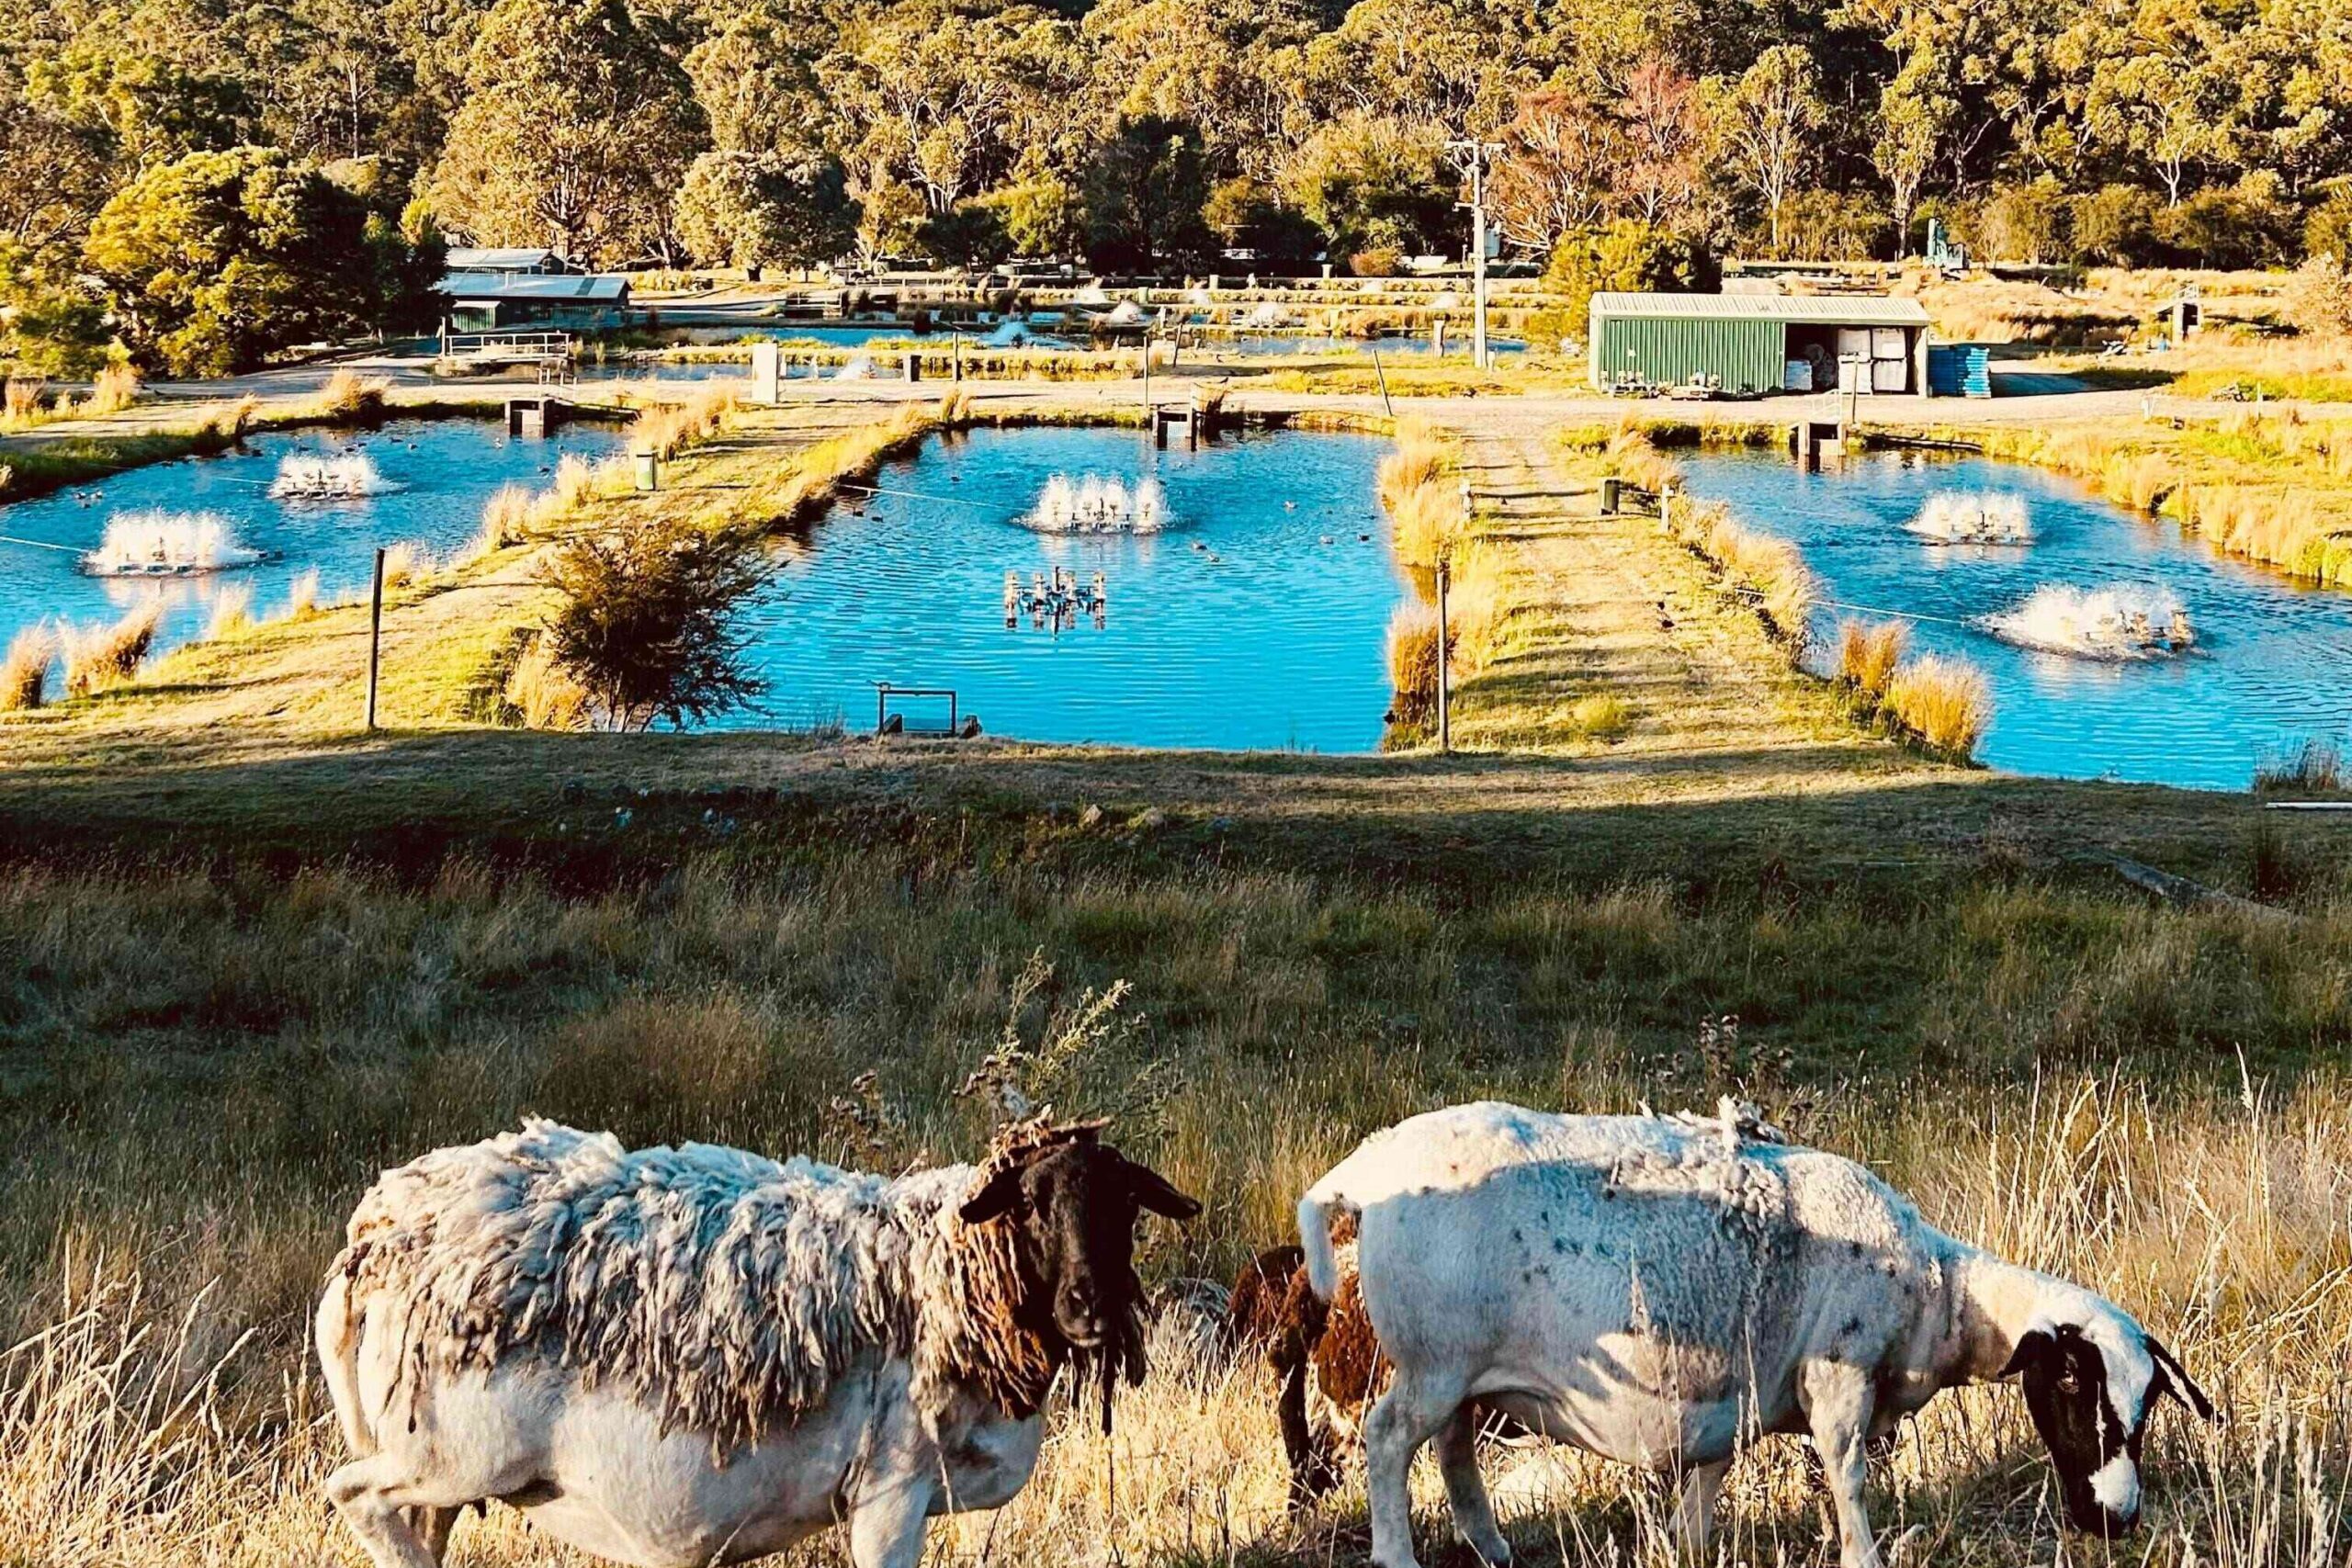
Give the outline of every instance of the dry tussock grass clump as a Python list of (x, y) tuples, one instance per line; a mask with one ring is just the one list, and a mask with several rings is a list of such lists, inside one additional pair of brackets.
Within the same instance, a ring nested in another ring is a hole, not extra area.
[(261, 400), (257, 396), (250, 393), (217, 410), (201, 423), (197, 433), (199, 441), (220, 445), (232, 444), (242, 438), (253, 426), (261, 411)]
[(1660, 450), (1650, 435), (1639, 428), (1629, 424), (1620, 426), (1611, 436), (1604, 453), (1611, 468), (1619, 478), (1637, 487), (1658, 494), (1681, 487), (1683, 470)]
[(1439, 623), (1434, 606), (1410, 601), (1397, 606), (1391, 618), (1386, 637), (1386, 659), (1392, 688), (1391, 721), (1402, 726), (1426, 726), (1435, 722), (1439, 677)]
[(9, 378), (0, 390), (0, 428), (13, 429), (27, 427), (39, 423), (44, 412), (43, 397), (45, 383), (39, 378)]
[(706, 382), (695, 389), (684, 401), (656, 405), (640, 410), (630, 428), (632, 444), (638, 451), (650, 451), (665, 461), (718, 433), (739, 404), (736, 388), (726, 382)]
[(1392, 547), (1400, 564), (1422, 571), (1431, 570), (1440, 558), (1453, 555), (1468, 536), (1472, 521), (1465, 515), (1459, 473), (1461, 452), (1460, 442), (1418, 418), (1408, 416), (1397, 421), (1395, 449), (1384, 457), (1378, 468), (1378, 493), (1392, 520)]
[(278, 618), (288, 621), (300, 621), (320, 614), (319, 595), (321, 584), (318, 570), (314, 568), (299, 575), (289, 582), (287, 602)]
[(208, 621), (206, 636), (209, 640), (224, 641), (242, 636), (254, 628), (256, 623), (252, 612), (252, 590), (249, 584), (239, 583), (223, 589), (215, 600)]
[(10, 641), (4, 658), (0, 658), (0, 712), (20, 712), (37, 709), (45, 705), (48, 672), (58, 650), (58, 637), (45, 623), (20, 629)]
[(1900, 666), (1886, 685), (1881, 707), (1888, 720), (1933, 749), (1960, 760), (1970, 758), (1991, 720), (1993, 708), (1989, 684), (1980, 670), (1962, 660), (1928, 655)]
[(70, 695), (82, 698), (131, 682), (151, 650), (163, 611), (162, 601), (156, 600), (133, 609), (114, 623), (68, 629), (63, 635), (66, 689)]
[(522, 484), (510, 483), (500, 488), (484, 505), (481, 519), (470, 553), (476, 559), (525, 543), (531, 529), (536, 513), (536, 497)]
[(589, 691), (562, 666), (544, 636), (535, 635), (528, 639), (507, 675), (503, 689), (504, 703), (526, 728), (551, 730), (573, 730), (590, 728), (594, 716), (594, 702)]
[(92, 391), (78, 412), (85, 415), (107, 415), (127, 410), (135, 402), (141, 385), (140, 375), (134, 367), (126, 363), (108, 365), (98, 372), (94, 379)]
[(432, 570), (430, 559), (423, 547), (413, 541), (397, 541), (386, 547), (382, 565), (382, 583), (387, 592), (420, 582)]
[(1836, 676), (1864, 696), (1873, 700), (1883, 698), (1910, 639), (1907, 624), (1895, 620), (1871, 626), (1848, 618), (1839, 623)]
[(303, 409), (305, 417), (340, 421), (364, 421), (382, 416), (392, 384), (387, 377), (364, 375), (348, 368), (336, 369), (321, 390)]

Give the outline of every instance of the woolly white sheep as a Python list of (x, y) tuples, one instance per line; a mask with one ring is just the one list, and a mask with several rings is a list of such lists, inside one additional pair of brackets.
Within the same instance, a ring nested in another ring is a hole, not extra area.
[(1199, 1205), (1097, 1139), (1099, 1124), (1020, 1126), (1001, 1136), (984, 1162), (887, 1179), (699, 1145), (628, 1152), (615, 1139), (537, 1121), (485, 1143), (437, 1151), (386, 1175), (360, 1201), (315, 1316), (316, 1347), (354, 1460), (329, 1478), (328, 1494), (379, 1568), (436, 1568), (459, 1508), (494, 1497), (516, 1506), (549, 1533), (604, 1558), (656, 1568), (696, 1568), (768, 1555), (839, 1519), (856, 1568), (915, 1568), (930, 1516), (1001, 1506), (1025, 1484), (1039, 1453), (1041, 1404), (1064, 1364), (1081, 1359), (1103, 1379), (1143, 1376), (1132, 1246), (1139, 1209), (1188, 1219)]
[(1374, 1559), (1380, 1568), (1414, 1568), (1406, 1476), (1415, 1451), (1434, 1436), (1456, 1530), (1489, 1565), (1510, 1560), (1475, 1460), (1473, 1404), (1504, 1410), (1534, 1430), (1621, 1461), (1679, 1472), (1684, 1479), (1676, 1521), (1684, 1549), (1702, 1558), (1714, 1499), (1734, 1452), (1761, 1432), (1806, 1433), (1820, 1454), (1838, 1519), (1844, 1568), (1876, 1568), (1880, 1559), (1864, 1508), (1865, 1444), (1947, 1386), (2019, 1374), (2076, 1527), (2106, 1536), (2132, 1528), (2140, 1510), (2139, 1450), (2153, 1403), (2168, 1393), (2211, 1420), (2212, 1408), (2175, 1359), (2120, 1308), (2083, 1288), (2001, 1260), (1929, 1227), (1911, 1204), (1860, 1165), (1833, 1155), (1754, 1139), (1728, 1103), (1719, 1123), (1643, 1116), (1558, 1116), (1488, 1101), (1419, 1115), (1371, 1138), (1307, 1190), (1297, 1215), (1311, 1287), (1328, 1301), (1338, 1282), (1334, 1217), (1355, 1214), (1362, 1295), (1395, 1378), (1364, 1420)]

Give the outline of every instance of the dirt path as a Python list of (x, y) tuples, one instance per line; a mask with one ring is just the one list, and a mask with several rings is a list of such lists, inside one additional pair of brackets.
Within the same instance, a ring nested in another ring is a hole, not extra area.
[[(1905, 754), (1857, 734), (1819, 683), (1796, 675), (1748, 611), (1714, 588), (1705, 565), (1663, 536), (1654, 518), (1600, 513), (1597, 479), (1536, 432), (1485, 428), (1467, 431), (1469, 477), (1478, 500), (1499, 515), (1501, 534), (1514, 553), (1518, 604), (1506, 655), (1464, 686), (1459, 737), (1467, 745), (1513, 750), (1566, 750), (1573, 753), (1755, 759), (1775, 750), (1842, 744), (1891, 761)], [(1613, 697), (1624, 709), (1598, 727), (1577, 704)]]

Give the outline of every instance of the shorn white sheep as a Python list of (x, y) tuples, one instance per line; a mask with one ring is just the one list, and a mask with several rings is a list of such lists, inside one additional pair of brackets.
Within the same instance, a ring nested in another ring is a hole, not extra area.
[(1331, 1230), (1337, 1215), (1355, 1214), (1361, 1293), (1394, 1379), (1364, 1419), (1374, 1562), (1381, 1568), (1413, 1568), (1407, 1475), (1414, 1452), (1433, 1437), (1457, 1533), (1490, 1565), (1510, 1560), (1474, 1457), (1474, 1404), (1507, 1411), (1533, 1430), (1612, 1459), (1683, 1476), (1676, 1523), (1684, 1550), (1703, 1558), (1713, 1502), (1735, 1451), (1762, 1432), (1809, 1434), (1835, 1503), (1845, 1568), (1876, 1568), (1880, 1559), (1864, 1507), (1865, 1445), (1947, 1386), (2019, 1374), (2075, 1526), (2106, 1537), (2132, 1528), (2140, 1509), (2139, 1450), (2153, 1403), (2168, 1393), (2211, 1420), (2212, 1408), (2175, 1359), (2121, 1309), (2084, 1288), (2001, 1260), (1928, 1226), (1912, 1204), (1853, 1160), (1758, 1138), (1727, 1102), (1719, 1122), (1645, 1116), (1559, 1116), (1487, 1101), (1417, 1116), (1369, 1139), (1308, 1190), (1297, 1207), (1306, 1265), (1313, 1289), (1328, 1301), (1339, 1280)]
[(892, 1179), (705, 1145), (626, 1151), (615, 1138), (538, 1121), (483, 1143), (437, 1151), (385, 1175), (359, 1203), (315, 1314), (316, 1348), (354, 1460), (329, 1478), (329, 1495), (379, 1568), (435, 1568), (460, 1508), (493, 1498), (514, 1505), (552, 1535), (613, 1561), (670, 1568), (739, 1562), (775, 1551), (836, 1521), (845, 1522), (855, 1568), (914, 1568), (930, 1516), (1001, 1506), (1025, 1484), (1039, 1453), (1040, 1407), (1061, 1368), (1077, 1360), (1103, 1379), (1143, 1376), (1132, 1235), (1141, 1210), (1189, 1219), (1199, 1205), (1098, 1139), (1099, 1124), (1023, 1123), (1001, 1134), (983, 1161)]

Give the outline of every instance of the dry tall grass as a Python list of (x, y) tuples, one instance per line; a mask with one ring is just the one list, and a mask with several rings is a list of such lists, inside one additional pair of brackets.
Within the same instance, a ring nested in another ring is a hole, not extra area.
[(58, 637), (45, 623), (21, 628), (9, 642), (5, 658), (0, 658), (0, 712), (20, 712), (37, 709), (45, 705), (48, 671), (58, 652)]
[(66, 630), (62, 635), (66, 691), (77, 698), (95, 694), (133, 680), (152, 648), (164, 606), (158, 598), (131, 610), (116, 622)]
[(300, 408), (300, 418), (344, 422), (363, 421), (382, 415), (392, 385), (387, 377), (366, 375), (348, 368), (337, 369), (317, 394)]
[(1439, 621), (1434, 606), (1414, 601), (1399, 604), (1392, 615), (1386, 637), (1386, 659), (1392, 690), (1391, 718), (1396, 726), (1424, 728), (1435, 722), (1439, 676)]
[(1870, 626), (1848, 618), (1839, 623), (1836, 670), (1837, 677), (1873, 702), (1883, 697), (1909, 642), (1908, 624), (1894, 620)]
[(470, 555), (476, 558), (525, 543), (532, 525), (537, 498), (527, 487), (512, 482), (500, 488), (485, 503)]
[(253, 629), (256, 624), (252, 612), (252, 590), (249, 584), (239, 583), (222, 589), (215, 600), (208, 620), (206, 637), (209, 640), (224, 641), (242, 636)]
[(1465, 513), (1460, 477), (1461, 447), (1458, 439), (1411, 415), (1397, 421), (1395, 449), (1384, 457), (1377, 471), (1378, 494), (1392, 520), (1392, 548), (1398, 562), (1420, 572), (1431, 571), (1439, 558), (1456, 555), (1473, 530), (1473, 521)]
[(595, 712), (592, 695), (555, 658), (545, 636), (534, 635), (525, 643), (502, 688), (504, 704), (524, 727), (535, 729), (580, 729), (589, 728)]
[[(386, 547), (382, 569), (382, 583), (387, 592), (413, 584), (423, 580), (433, 569), (424, 547), (412, 541), (397, 541)], [(573, 460), (567, 456), (566, 462)]]
[(0, 389), (0, 428), (22, 428), (38, 423), (43, 412), (44, 382), (39, 378), (11, 377)]
[(2248, 412), (2186, 429), (2088, 426), (1980, 433), (1987, 452), (2050, 467), (2083, 479), (2108, 499), (2134, 510), (2172, 515), (2223, 550), (2331, 586), (2352, 586), (2352, 421), (2311, 421), (2291, 412)]
[(1897, 667), (1884, 689), (1881, 712), (1892, 723), (1920, 739), (1932, 749), (1960, 759), (1971, 757), (1994, 713), (1989, 685), (1982, 671), (1963, 660), (1927, 655)]
[(702, 382), (681, 401), (657, 404), (641, 409), (630, 428), (631, 444), (638, 451), (650, 451), (665, 461), (688, 447), (715, 434), (738, 405), (737, 389), (728, 382)]
[(1716, 569), (1725, 587), (1753, 605), (1793, 660), (1801, 658), (1807, 641), (1816, 585), (1799, 548), (1789, 540), (1748, 530), (1720, 502), (1696, 502), (1677, 495), (1666, 508), (1666, 525), (1672, 537)]
[(127, 410), (135, 402), (141, 385), (141, 378), (135, 367), (124, 363), (108, 365), (96, 375), (91, 393), (78, 410), (84, 415), (107, 415)]

